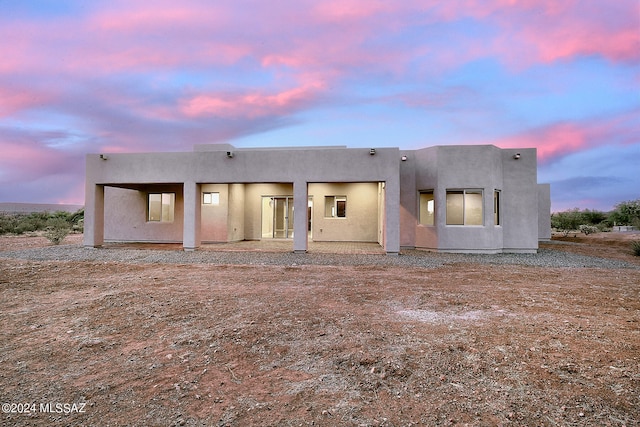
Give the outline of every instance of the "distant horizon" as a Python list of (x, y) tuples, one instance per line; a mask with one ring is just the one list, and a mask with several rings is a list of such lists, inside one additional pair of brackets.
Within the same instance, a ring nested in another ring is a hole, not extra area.
[(73, 212), (84, 208), (84, 204), (45, 203), (35, 203), (13, 202), (0, 202), (0, 213), (27, 213), (53, 211), (62, 211)]

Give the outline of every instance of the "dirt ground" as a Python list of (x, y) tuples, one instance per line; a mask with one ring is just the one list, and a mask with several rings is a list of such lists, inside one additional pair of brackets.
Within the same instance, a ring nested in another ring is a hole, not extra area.
[[(84, 262), (42, 262), (0, 259), (0, 378), (1, 426), (91, 425), (119, 426), (220, 425), (323, 425), (384, 426), (439, 425), (586, 425), (635, 426), (640, 421), (640, 269), (545, 268), (507, 265), (456, 264), (434, 269), (367, 266), (239, 266), (144, 264)], [(623, 260), (640, 266), (640, 259), (630, 254), (629, 240), (640, 236), (606, 233), (557, 239), (543, 247)], [(0, 250), (48, 244), (43, 238), (0, 237)], [(79, 236), (70, 236), (64, 244), (81, 242)]]

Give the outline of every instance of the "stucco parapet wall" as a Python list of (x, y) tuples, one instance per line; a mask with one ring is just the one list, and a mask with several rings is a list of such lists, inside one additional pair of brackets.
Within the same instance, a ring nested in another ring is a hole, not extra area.
[(375, 148), (375, 154), (371, 156), (369, 148), (314, 149), (305, 147), (300, 149), (284, 149), (280, 150), (260, 149), (250, 149), (236, 150), (232, 157), (228, 156), (226, 150), (167, 153), (139, 153), (93, 154), (87, 155), (87, 181), (99, 184), (169, 183), (196, 182), (240, 183), (255, 182), (326, 182), (397, 181), (400, 161), (399, 148)]
[(230, 144), (197, 144), (193, 146), (193, 151), (197, 152), (222, 151), (271, 151), (275, 150), (284, 151), (317, 150), (340, 149), (347, 149), (347, 146), (341, 145), (319, 146), (309, 146), (287, 147), (260, 147), (238, 148)]

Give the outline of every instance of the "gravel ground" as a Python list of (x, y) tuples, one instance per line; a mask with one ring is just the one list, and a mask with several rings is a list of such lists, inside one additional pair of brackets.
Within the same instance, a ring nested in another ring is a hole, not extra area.
[(282, 265), (286, 266), (303, 265), (365, 265), (388, 266), (405, 266), (425, 268), (436, 268), (447, 264), (466, 263), (497, 265), (519, 265), (558, 268), (640, 269), (637, 265), (617, 260), (580, 255), (562, 251), (543, 248), (536, 254), (453, 254), (428, 252), (412, 250), (404, 251), (398, 256), (350, 254), (298, 254), (282, 252), (222, 251), (196, 251), (192, 252), (163, 250), (111, 248), (86, 248), (80, 245), (62, 245), (0, 252), (0, 258), (22, 259), (36, 261), (77, 261), (122, 262), (138, 264), (154, 263), (181, 264), (199, 263), (204, 264), (235, 265)]
[[(613, 234), (542, 243), (539, 254), (468, 255), (405, 251), (399, 256), (319, 253), (295, 254), (286, 251), (240, 250), (211, 247), (186, 253), (177, 245), (134, 245), (85, 249), (80, 235), (68, 236), (61, 246), (51, 246), (44, 237), (0, 236), (0, 403), (30, 403), (37, 405), (34, 413), (0, 413), (0, 426), (102, 425), (197, 426), (210, 425), (349, 426), (488, 425), (592, 426), (632, 427), (640, 418), (640, 287), (640, 260), (629, 249), (636, 236)], [(58, 413), (37, 409), (56, 402), (86, 404), (83, 413)]]

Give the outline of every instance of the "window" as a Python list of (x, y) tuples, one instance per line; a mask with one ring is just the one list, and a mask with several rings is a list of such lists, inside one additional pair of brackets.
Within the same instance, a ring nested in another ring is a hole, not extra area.
[(446, 225), (483, 225), (483, 195), (482, 190), (448, 190), (446, 194)]
[(422, 225), (428, 225), (433, 226), (434, 224), (435, 202), (433, 189), (429, 191), (424, 191), (420, 192), (419, 199), (419, 223)]
[(214, 205), (219, 205), (220, 197), (218, 196), (220, 196), (218, 192), (204, 192), (203, 195), (203, 204)]
[(330, 218), (342, 218), (346, 217), (346, 196), (325, 196), (325, 217)]
[(174, 218), (175, 193), (148, 193), (148, 221), (155, 222), (172, 222)]
[(494, 225), (499, 226), (497, 225), (501, 225), (500, 220), (500, 190), (495, 190), (494, 193)]

